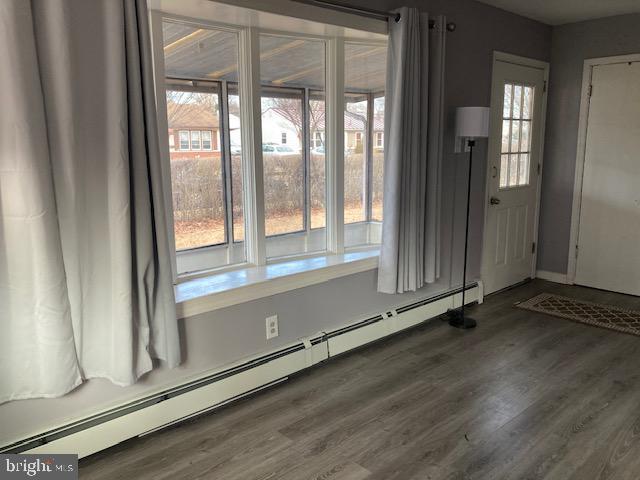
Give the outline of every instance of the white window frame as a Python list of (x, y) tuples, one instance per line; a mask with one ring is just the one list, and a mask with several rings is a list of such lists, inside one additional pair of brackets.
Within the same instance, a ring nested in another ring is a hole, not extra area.
[[(190, 150), (195, 151), (201, 151), (202, 149), (201, 134), (200, 130), (190, 130)], [(197, 148), (194, 148), (194, 136), (197, 136)]]
[[(327, 219), (325, 229), (313, 229), (319, 231), (326, 230), (326, 251), (292, 256), (300, 259), (321, 255), (340, 255), (345, 253), (345, 231), (353, 228), (362, 229), (364, 225), (344, 224), (344, 49), (345, 38), (338, 34), (326, 35), (284, 32), (249, 26), (237, 26), (151, 11), (151, 27), (159, 129), (162, 145), (168, 145), (166, 117), (166, 94), (162, 28), (164, 19), (202, 27), (218, 29), (237, 33), (239, 40), (239, 64), (238, 77), (239, 93), (242, 99), (240, 114), (243, 162), (243, 199), (245, 228), (244, 241), (247, 261), (215, 268), (207, 258), (220, 257), (215, 252), (220, 246), (204, 247), (193, 250), (174, 253), (173, 266), (175, 280), (251, 267), (260, 267), (270, 263), (291, 260), (291, 255), (267, 259), (265, 228), (262, 144), (259, 34), (285, 35), (324, 41), (326, 77), (325, 86), (325, 131), (323, 136), (325, 147), (326, 165), (325, 169), (326, 197), (325, 203)], [(167, 150), (162, 152), (165, 207), (170, 238), (175, 251), (169, 158)], [(351, 247), (348, 251), (380, 248), (375, 244)], [(356, 235), (376, 241), (380, 234), (367, 232)], [(386, 41), (372, 39), (360, 42), (370, 45), (386, 45)], [(287, 236), (269, 237), (285, 245)], [(191, 148), (191, 134), (188, 142)]]
[[(179, 130), (178, 131), (178, 146), (179, 151), (190, 151), (191, 149), (191, 139), (190, 130), (187, 130), (181, 129)], [(187, 149), (183, 148), (182, 141), (182, 134), (186, 132), (187, 140)]]
[[(212, 130), (202, 130), (200, 134), (202, 150), (205, 151), (213, 151), (213, 134)], [(204, 142), (205, 142), (204, 138), (205, 134), (209, 134), (209, 147), (205, 148)]]

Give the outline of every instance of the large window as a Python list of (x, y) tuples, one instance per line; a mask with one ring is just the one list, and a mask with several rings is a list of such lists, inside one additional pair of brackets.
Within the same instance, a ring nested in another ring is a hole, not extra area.
[[(215, 27), (166, 18), (163, 22), (164, 56), (168, 144), (178, 273), (229, 266), (256, 259), (258, 263), (298, 255), (326, 252), (330, 234), (327, 201), (344, 211), (344, 224), (332, 228), (344, 229), (344, 235), (336, 235), (330, 252), (379, 243), (382, 214), (382, 188), (384, 141), (384, 78), (386, 47), (384, 43), (339, 43), (344, 50), (344, 120), (344, 148), (329, 159), (327, 153), (338, 132), (328, 130), (326, 87), (328, 82), (326, 62), (338, 57), (328, 56), (328, 42), (337, 40), (330, 37), (258, 32), (251, 50), (241, 46), (240, 36), (247, 27)], [(326, 177), (329, 161), (344, 166), (344, 194), (337, 198), (326, 193), (339, 191)], [(261, 127), (261, 143), (245, 148), (244, 142), (259, 138), (241, 130), (241, 118)], [(250, 61), (253, 50), (259, 66), (260, 79), (250, 77), (257, 69), (242, 69), (242, 64)], [(241, 105), (240, 92), (247, 92), (247, 106)], [(258, 186), (262, 188), (245, 192), (244, 185)], [(245, 217), (246, 201), (253, 213)], [(251, 174), (262, 171), (260, 182)], [(259, 221), (245, 224), (246, 217)]]

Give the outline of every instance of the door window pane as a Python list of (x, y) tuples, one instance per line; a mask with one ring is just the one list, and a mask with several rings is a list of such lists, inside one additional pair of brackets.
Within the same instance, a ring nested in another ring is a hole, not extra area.
[(522, 118), (525, 119), (531, 119), (532, 112), (533, 108), (533, 88), (529, 86), (525, 86), (523, 91), (524, 95), (523, 99)]
[(522, 85), (514, 85), (513, 92), (512, 118), (517, 119), (521, 118), (522, 93)]
[(504, 90), (503, 118), (511, 118), (512, 99), (513, 85), (509, 84), (506, 84)]
[(504, 96), (502, 130), (500, 172), (499, 184), (500, 188), (509, 188), (529, 185), (532, 117), (534, 94), (534, 87), (509, 83), (504, 85)]

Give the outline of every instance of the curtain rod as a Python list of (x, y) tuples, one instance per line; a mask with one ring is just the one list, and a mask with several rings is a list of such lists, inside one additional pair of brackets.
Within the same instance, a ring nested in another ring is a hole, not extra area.
[[(340, 3), (324, 0), (294, 0), (300, 3), (314, 4), (325, 8), (329, 8), (334, 10), (346, 12), (386, 21), (390, 21), (392, 18), (397, 24), (401, 17), (400, 13), (389, 12), (378, 10), (361, 7), (356, 7)], [(446, 31), (453, 32), (456, 28), (456, 24), (450, 21), (446, 26)], [(429, 28), (434, 28), (435, 24), (435, 20), (429, 20)]]

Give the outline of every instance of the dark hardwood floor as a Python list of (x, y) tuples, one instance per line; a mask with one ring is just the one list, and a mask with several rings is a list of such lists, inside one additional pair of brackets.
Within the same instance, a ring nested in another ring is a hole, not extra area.
[(513, 303), (546, 291), (640, 310), (640, 298), (535, 280), (521, 287), (486, 298), (485, 304), (469, 309), (480, 325), (474, 331), (459, 331), (438, 320), (329, 362), (297, 376), (283, 384), (218, 411), (146, 437), (130, 441), (80, 461), (80, 479), (258, 479), (269, 480), (400, 479), (640, 479), (640, 338), (514, 308)]

